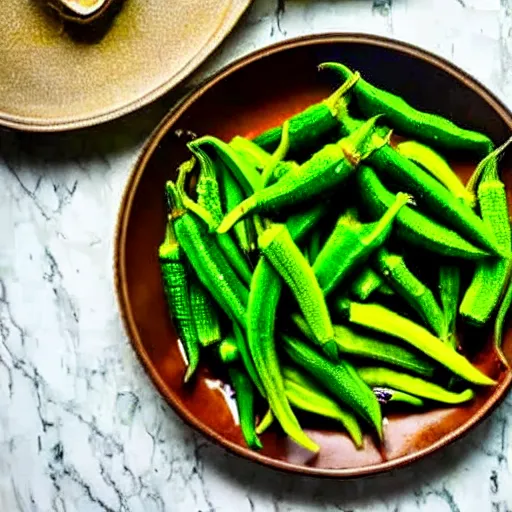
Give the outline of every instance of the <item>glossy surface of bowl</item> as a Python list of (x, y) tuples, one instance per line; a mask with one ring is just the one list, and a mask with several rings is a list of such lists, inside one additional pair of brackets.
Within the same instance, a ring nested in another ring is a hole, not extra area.
[[(180, 416), (191, 425), (235, 453), (275, 468), (301, 473), (333, 477), (353, 477), (376, 473), (404, 465), (439, 449), (461, 436), (490, 413), (504, 396), (511, 383), (511, 375), (501, 369), (492, 350), (491, 338), (473, 358), (473, 362), (499, 381), (497, 388), (480, 390), (477, 397), (469, 406), (434, 409), (422, 413), (390, 414), (385, 425), (385, 446), (378, 448), (367, 435), (364, 450), (356, 450), (349, 439), (334, 426), (317, 418), (304, 424), (307, 432), (321, 447), (319, 456), (309, 462), (307, 454), (281, 435), (270, 431), (263, 435), (264, 450), (257, 453), (246, 448), (229, 406), (226, 388), (208, 368), (201, 368), (199, 379), (193, 387), (186, 388), (181, 384), (184, 368), (172, 324), (168, 317), (160, 279), (157, 250), (163, 236), (165, 221), (164, 182), (175, 175), (175, 169), (187, 156), (183, 141), (173, 133), (177, 129), (191, 130), (199, 135), (212, 134), (227, 140), (236, 135), (253, 136), (326, 96), (333, 87), (332, 76), (316, 72), (316, 66), (322, 61), (339, 60), (358, 70), (370, 81), (401, 95), (418, 108), (440, 113), (465, 126), (486, 132), (498, 143), (508, 137), (512, 128), (512, 115), (483, 87), (447, 62), (408, 45), (374, 37), (347, 34), (318, 36), (285, 42), (255, 53), (229, 66), (188, 97), (157, 128), (144, 149), (127, 186), (119, 217), (115, 261), (116, 283), (122, 315), (134, 347), (154, 383)], [(511, 161), (504, 158), (502, 165), (508, 190), (512, 190)], [(504, 348), (508, 359), (512, 360), (512, 333), (507, 330)], [(454, 166), (466, 179), (471, 169), (471, 164), (458, 164)]]

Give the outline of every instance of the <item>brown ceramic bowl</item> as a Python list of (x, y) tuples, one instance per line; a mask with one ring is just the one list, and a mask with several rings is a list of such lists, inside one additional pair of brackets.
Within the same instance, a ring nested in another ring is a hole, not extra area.
[[(473, 359), (474, 363), (500, 381), (495, 388), (481, 391), (469, 406), (444, 408), (409, 414), (391, 413), (385, 426), (386, 444), (379, 450), (368, 436), (363, 450), (356, 450), (348, 438), (333, 425), (318, 420), (307, 423), (307, 433), (322, 447), (319, 456), (308, 462), (304, 453), (279, 433), (269, 431), (263, 437), (264, 449), (258, 453), (246, 448), (225, 400), (222, 386), (209, 369), (203, 367), (194, 386), (186, 389), (181, 383), (185, 367), (179, 352), (174, 327), (168, 317), (160, 280), (157, 250), (163, 236), (165, 221), (164, 182), (174, 176), (174, 170), (186, 157), (183, 141), (174, 135), (177, 128), (189, 129), (199, 134), (212, 134), (227, 140), (236, 134), (251, 136), (279, 122), (328, 94), (332, 87), (327, 81), (327, 76), (316, 71), (317, 64), (326, 60), (339, 60), (361, 71), (368, 80), (402, 95), (417, 107), (444, 114), (464, 126), (485, 131), (497, 142), (502, 142), (512, 129), (512, 115), (493, 95), (473, 79), (444, 60), (409, 45), (371, 36), (346, 34), (315, 36), (286, 41), (247, 56), (224, 69), (189, 96), (165, 118), (147, 143), (128, 182), (120, 211), (115, 250), (116, 285), (123, 319), (134, 347), (152, 380), (177, 413), (189, 424), (234, 453), (274, 468), (303, 474), (333, 477), (353, 477), (378, 473), (410, 463), (438, 450), (462, 436), (489, 414), (504, 397), (511, 384), (512, 376), (501, 369), (492, 350), (491, 337)], [(512, 361), (512, 334), (507, 332), (504, 348), (507, 358)], [(512, 173), (504, 172), (508, 190), (512, 190)], [(468, 167), (454, 162), (455, 167), (467, 175)], [(510, 169), (511, 163), (503, 160), (503, 169)]]

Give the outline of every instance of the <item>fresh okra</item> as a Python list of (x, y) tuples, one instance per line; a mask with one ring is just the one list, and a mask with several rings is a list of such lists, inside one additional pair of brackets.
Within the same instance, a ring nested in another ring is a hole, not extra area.
[(377, 222), (365, 225), (361, 225), (349, 215), (340, 217), (335, 229), (323, 247), (313, 265), (313, 269), (323, 293), (328, 296), (354, 269), (365, 263), (373, 251), (383, 244), (390, 234), (393, 222), (400, 210), (411, 199), (407, 194), (399, 193), (392, 204)]
[(338, 302), (339, 310), (351, 323), (375, 330), (384, 334), (396, 337), (408, 343), (450, 370), (455, 374), (467, 381), (479, 385), (494, 385), (495, 381), (473, 366), (466, 358), (454, 351), (439, 339), (432, 335), (428, 330), (406, 318), (399, 315), (386, 308), (376, 304), (363, 304), (342, 300)]
[(369, 157), (371, 153), (387, 142), (383, 139), (375, 146), (372, 141), (377, 118), (372, 118), (346, 137), (334, 144), (329, 144), (316, 153), (307, 161), (296, 169), (292, 169), (273, 185), (260, 189), (227, 214), (217, 230), (220, 234), (226, 232), (235, 224), (250, 213), (266, 213), (278, 211), (289, 206), (296, 205), (335, 191), (354, 171), (362, 160)]
[[(312, 105), (302, 112), (289, 119), (290, 127), (290, 151), (295, 154), (311, 150), (321, 145), (321, 141), (328, 139), (329, 135), (336, 132), (338, 125), (337, 117), (339, 100), (353, 85), (357, 78), (348, 80), (338, 88), (335, 92), (322, 102)], [(278, 126), (270, 129), (257, 136), (254, 140), (255, 143), (267, 151), (274, 151), (277, 147), (282, 138), (282, 127)]]
[(287, 396), (293, 406), (308, 412), (330, 418), (340, 422), (347, 431), (357, 447), (360, 448), (363, 443), (363, 437), (361, 428), (354, 414), (345, 408), (342, 407), (326, 394), (318, 384), (295, 368), (287, 366), (283, 368), (283, 372), (284, 384)]
[(375, 387), (388, 386), (397, 390), (406, 392), (418, 397), (449, 404), (459, 404), (471, 400), (474, 396), (474, 392), (470, 389), (457, 393), (449, 391), (433, 383), (427, 381), (418, 377), (415, 377), (386, 368), (368, 367), (359, 367), (357, 370), (362, 379), (370, 386)]
[(468, 188), (472, 190), (477, 187), (478, 202), (483, 219), (493, 233), (502, 251), (510, 255), (505, 258), (494, 258), (486, 260), (478, 264), (472, 281), (463, 298), (460, 308), (460, 314), (468, 322), (479, 327), (486, 324), (496, 309), (505, 288), (511, 269), (512, 260), (510, 254), (512, 243), (512, 238), (507, 199), (504, 185), (499, 176), (498, 165), (498, 158), (512, 141), (512, 136), (508, 141), (491, 153), (481, 161), (469, 183)]
[(323, 386), (348, 406), (375, 429), (380, 438), (382, 438), (382, 419), (380, 407), (372, 391), (361, 379), (352, 365), (343, 360), (336, 364), (323, 357), (312, 348), (289, 336), (283, 335), (283, 347), (290, 359), (313, 377)]
[[(167, 182), (168, 219), (165, 238), (158, 251), (167, 306), (184, 346), (188, 365), (184, 381), (191, 379), (203, 354), (214, 353), (225, 367), (234, 388), (242, 435), (249, 448), (262, 449), (258, 435), (276, 421), (293, 441), (316, 454), (320, 447), (304, 431), (295, 412), (301, 410), (340, 422), (359, 448), (364, 434), (357, 420), (364, 420), (382, 438), (382, 405), (398, 402), (421, 408), (430, 402), (459, 405), (475, 397), (472, 388), (457, 393), (434, 383), (449, 371), (453, 378), (483, 387), (497, 384), (459, 353), (456, 329), (458, 315), (478, 326), (486, 325), (496, 309), (495, 342), (498, 355), (509, 365), (501, 351), (502, 329), (512, 301), (512, 241), (505, 188), (498, 173), (498, 158), (512, 139), (495, 151), (488, 136), (459, 127), (440, 116), (420, 112), (396, 96), (371, 85), (340, 63), (326, 63), (320, 67), (333, 70), (348, 80), (326, 100), (311, 107), (251, 140), (236, 135), (228, 144), (214, 136), (205, 135), (186, 144), (193, 156), (181, 166), (177, 183)], [(485, 155), (466, 188), (445, 159), (428, 146)], [(438, 272), (439, 293), (434, 294), (404, 263), (413, 261), (409, 246), (438, 254), (431, 263)], [(398, 313), (380, 305), (350, 301), (349, 296), (362, 300), (395, 293), (414, 309), (433, 333), (402, 315), (402, 302), (392, 297), (385, 299)], [(475, 260), (475, 275), (459, 306), (460, 289), (465, 270), (457, 259)], [(380, 116), (401, 133), (415, 138), (392, 147), (388, 129), (375, 125)], [(191, 200), (185, 189), (185, 178), (198, 170), (195, 191), (197, 199)], [(350, 96), (368, 120), (356, 120), (347, 109)], [(291, 307), (286, 302), (285, 284), (295, 298)], [(339, 314), (348, 325), (333, 325), (332, 318)], [(286, 329), (298, 329), (306, 339), (297, 339)], [(256, 413), (268, 411), (256, 428)], [(391, 190), (410, 191), (418, 205), (405, 193), (394, 194)], [(336, 226), (325, 239), (326, 226)], [(231, 322), (230, 334), (220, 332)], [(359, 194), (350, 194), (355, 183)]]
[[(495, 254), (506, 256), (510, 251), (505, 253), (500, 247), (489, 227), (477, 215), (470, 207), (453, 196), (446, 188), (427, 172), (397, 152), (373, 130), (373, 143), (380, 148), (368, 156), (366, 163), (374, 168), (382, 176), (399, 183), (403, 190), (411, 193), (414, 197), (419, 198), (440, 217), (445, 222), (470, 240)], [(363, 122), (353, 118), (347, 114), (342, 116), (340, 124), (342, 128), (341, 133), (346, 135), (360, 129)]]
[[(428, 217), (406, 205), (398, 213), (395, 223), (396, 227), (395, 234), (402, 240), (412, 245), (441, 255), (466, 259), (480, 259), (486, 257), (488, 253), (467, 241), (454, 231), (436, 222)], [(392, 204), (395, 196), (387, 190), (373, 169), (367, 166), (361, 166), (356, 174), (361, 200), (371, 214), (375, 218), (381, 215)]]
[(382, 246), (375, 255), (374, 262), (376, 268), (388, 283), (421, 317), (437, 336), (443, 336), (446, 330), (445, 317), (432, 291), (413, 274), (407, 266), (402, 256), (390, 252)]
[(418, 138), (425, 142), (439, 147), (443, 149), (470, 151), (481, 156), (487, 155), (493, 148), (492, 141), (485, 135), (474, 131), (461, 128), (442, 116), (422, 112), (415, 109), (398, 96), (374, 86), (352, 71), (347, 67), (339, 63), (328, 62), (320, 65), (320, 69), (329, 69), (338, 73), (344, 81), (357, 78), (352, 89), (353, 93), (362, 112), (369, 117), (380, 114), (384, 114), (392, 126), (404, 134)]
[[(399, 367), (427, 378), (431, 378), (434, 375), (435, 367), (433, 363), (425, 358), (420, 354), (416, 354), (405, 348), (393, 343), (388, 340), (381, 340), (362, 332), (353, 330), (346, 326), (338, 325), (334, 325), (335, 340), (342, 355), (354, 356), (359, 358), (377, 361), (393, 366)], [(293, 320), (295, 324), (308, 339), (311, 339), (311, 331), (304, 319), (297, 315), (294, 315)]]

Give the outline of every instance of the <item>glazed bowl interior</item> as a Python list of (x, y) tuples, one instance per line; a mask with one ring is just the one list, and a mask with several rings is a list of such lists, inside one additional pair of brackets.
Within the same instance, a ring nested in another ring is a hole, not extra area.
[[(289, 41), (255, 53), (226, 68), (191, 95), (165, 119), (150, 138), (129, 180), (120, 212), (116, 244), (116, 280), (121, 312), (134, 347), (155, 384), (177, 413), (191, 425), (235, 453), (272, 467), (301, 473), (334, 477), (352, 477), (375, 473), (406, 464), (438, 449), (461, 436), (493, 410), (508, 390), (511, 381), (510, 374), (501, 368), (492, 349), (492, 338), (489, 333), (478, 333), (483, 347), (475, 355), (472, 362), (500, 381), (495, 388), (479, 391), (476, 399), (467, 406), (439, 408), (417, 413), (390, 413), (385, 424), (385, 445), (380, 447), (367, 435), (364, 449), (356, 450), (347, 436), (331, 423), (305, 418), (306, 431), (321, 447), (320, 454), (314, 459), (275, 430), (263, 434), (264, 449), (256, 453), (246, 448), (232, 411), (229, 391), (212, 368), (201, 367), (198, 380), (189, 388), (182, 385), (184, 366), (173, 325), (168, 316), (160, 279), (157, 250), (162, 240), (166, 218), (163, 190), (165, 181), (174, 177), (176, 168), (187, 156), (184, 140), (175, 134), (177, 129), (190, 130), (198, 135), (211, 134), (228, 141), (235, 135), (251, 137), (328, 95), (335, 85), (332, 75), (317, 72), (317, 65), (323, 61), (338, 60), (361, 72), (364, 77), (375, 84), (401, 95), (417, 108), (439, 113), (466, 127), (484, 131), (498, 144), (510, 135), (512, 124), (511, 114), (487, 91), (475, 81), (443, 60), (412, 47), (384, 39), (355, 35), (327, 35)], [(501, 163), (508, 191), (512, 186), (511, 162), (505, 158)], [(465, 179), (475, 164), (455, 160), (453, 164)], [(512, 335), (507, 330), (504, 345), (505, 355), (512, 361)]]

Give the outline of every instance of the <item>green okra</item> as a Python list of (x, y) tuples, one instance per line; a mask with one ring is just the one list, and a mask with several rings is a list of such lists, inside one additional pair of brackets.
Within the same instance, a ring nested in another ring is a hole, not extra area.
[(190, 280), (189, 285), (191, 309), (196, 329), (198, 340), (201, 346), (207, 347), (221, 340), (221, 332), (218, 314), (211, 296), (208, 292), (195, 276), (189, 276)]
[(493, 233), (503, 252), (510, 255), (506, 258), (490, 258), (478, 264), (473, 279), (464, 296), (460, 308), (460, 315), (469, 323), (481, 327), (487, 323), (497, 308), (506, 286), (511, 268), (510, 250), (512, 245), (512, 241), (507, 198), (504, 184), (500, 179), (498, 167), (498, 158), (512, 141), (512, 136), (508, 141), (491, 153), (481, 161), (469, 183), (468, 188), (472, 190), (477, 187), (478, 201), (482, 217), (489, 228)]
[[(381, 340), (362, 332), (353, 330), (346, 326), (340, 325), (334, 325), (335, 340), (341, 353), (355, 357), (377, 361), (404, 369), (430, 379), (434, 375), (435, 369), (435, 365), (420, 354), (416, 354), (407, 349), (388, 340)], [(305, 336), (311, 340), (311, 332), (307, 324), (301, 316), (293, 315), (293, 321)]]
[(166, 233), (165, 238), (159, 248), (159, 258), (164, 290), (170, 314), (175, 323), (178, 334), (183, 343), (187, 358), (187, 369), (183, 381), (188, 382), (197, 369), (200, 356), (200, 344), (190, 302), (189, 276), (185, 254), (178, 242), (173, 227), (172, 219), (169, 219), (166, 226)]
[[(359, 163), (380, 147), (369, 143), (375, 130), (375, 124), (378, 118), (372, 118), (350, 135), (334, 144), (329, 144), (316, 153), (307, 161), (296, 169), (292, 169), (275, 183), (265, 188), (258, 190), (252, 195), (227, 214), (217, 231), (221, 233), (227, 232), (232, 226), (250, 213), (263, 213), (278, 212), (286, 207), (293, 206), (329, 193), (332, 194), (354, 171)], [(386, 143), (383, 138), (379, 143), (381, 145)]]
[[(310, 106), (305, 110), (294, 116), (288, 120), (289, 124), (290, 152), (295, 154), (299, 153), (303, 153), (321, 146), (324, 141), (328, 140), (330, 134), (335, 134), (338, 127), (338, 123), (337, 119), (339, 99), (350, 89), (356, 80), (349, 80), (342, 85), (332, 94), (326, 99), (319, 103)], [(277, 126), (266, 131), (254, 138), (254, 143), (268, 151), (275, 151), (282, 138), (282, 126)]]
[[(285, 391), (275, 344), (275, 320), (282, 287), (282, 279), (265, 256), (261, 256), (256, 267), (251, 284), (249, 296), (247, 317), (248, 333), (248, 347), (256, 369), (259, 375), (271, 409), (286, 433), (299, 444), (312, 451), (317, 451), (318, 447), (304, 434), (288, 403)], [(317, 205), (309, 210), (296, 214), (288, 219), (287, 224), (291, 239), (298, 242), (314, 228), (325, 213), (325, 205)]]
[(282, 286), (282, 282), (280, 276), (264, 256), (259, 260), (254, 273), (249, 296), (248, 315), (248, 345), (256, 369), (261, 379), (270, 408), (285, 432), (296, 442), (305, 448), (314, 452), (318, 451), (319, 447), (306, 436), (292, 410), (286, 396), (285, 388), (280, 369), (280, 365), (275, 345), (274, 330), (275, 319)]
[(485, 134), (462, 128), (440, 115), (423, 112), (415, 109), (400, 97), (387, 91), (378, 88), (366, 81), (343, 64), (332, 62), (320, 64), (319, 69), (329, 69), (334, 71), (344, 80), (357, 79), (351, 92), (355, 98), (358, 106), (365, 116), (371, 117), (382, 113), (390, 123), (392, 127), (397, 129), (401, 133), (417, 138), (424, 142), (446, 150), (469, 151), (481, 156), (487, 155), (493, 148), (493, 143)]
[(373, 261), (376, 269), (387, 282), (420, 316), (423, 320), (437, 336), (444, 336), (446, 329), (445, 318), (441, 309), (432, 291), (413, 274), (407, 266), (402, 256), (388, 251), (385, 247), (381, 247), (376, 253)]
[[(419, 248), (428, 250), (441, 255), (466, 259), (480, 259), (488, 256), (487, 252), (471, 244), (454, 231), (434, 221), (434, 220), (406, 205), (400, 211), (395, 220), (395, 228), (394, 232), (398, 238)], [(361, 200), (368, 210), (372, 217), (377, 218), (393, 203), (395, 196), (386, 189), (374, 170), (367, 166), (361, 166), (356, 174)]]
[(207, 153), (214, 154), (217, 159), (221, 161), (233, 175), (246, 195), (249, 196), (256, 190), (261, 187), (262, 177), (255, 167), (246, 160), (240, 157), (236, 151), (223, 141), (213, 136), (206, 135), (202, 137), (195, 139), (187, 144), (188, 148), (195, 154), (198, 150), (202, 150)]
[(269, 261), (293, 293), (306, 320), (311, 328), (315, 340), (332, 360), (337, 360), (338, 354), (334, 340), (334, 333), (329, 313), (325, 299), (312, 268), (298, 248), (286, 226), (282, 224), (274, 224), (262, 233), (258, 240), (259, 247), (263, 254)]
[(246, 310), (249, 292), (230, 266), (218, 245), (217, 239), (214, 234), (208, 232), (207, 227), (202, 220), (193, 213), (184, 208), (183, 201), (176, 186), (173, 182), (167, 182), (166, 189), (171, 207), (171, 217), (176, 237), (201, 282), (228, 316), (242, 325), (246, 325)]
[(240, 355), (240, 358), (247, 373), (255, 387), (261, 396), (266, 397), (266, 392), (265, 387), (262, 382), (261, 376), (256, 368), (254, 360), (252, 356), (247, 335), (246, 333), (236, 321), (234, 321), (232, 327), (233, 329), (234, 339)]
[[(219, 167), (218, 180), (224, 212), (230, 211), (242, 203), (245, 198), (244, 192), (231, 172), (220, 162)], [(247, 254), (252, 249), (253, 229), (250, 219), (246, 219), (236, 223), (233, 228), (234, 234), (241, 249)]]
[(291, 404), (295, 407), (302, 410), (338, 421), (346, 429), (357, 448), (362, 447), (363, 441), (363, 436), (361, 428), (354, 414), (350, 411), (340, 406), (330, 397), (325, 392), (317, 383), (303, 373), (289, 366), (285, 366), (282, 370), (286, 394)]
[(228, 368), (229, 375), (235, 392), (235, 396), (239, 417), (241, 430), (245, 441), (250, 448), (255, 449), (261, 449), (263, 447), (256, 433), (255, 422), (254, 399), (254, 389), (250, 378), (241, 369), (233, 365)]
[(313, 266), (313, 270), (323, 293), (327, 296), (351, 273), (366, 262), (370, 255), (382, 245), (390, 235), (393, 222), (400, 210), (411, 198), (406, 194), (398, 193), (393, 203), (376, 223), (363, 225), (348, 216), (341, 216), (333, 232), (322, 248)]
[(395, 337), (411, 345), (451, 371), (456, 375), (467, 381), (477, 385), (493, 385), (497, 383), (471, 364), (467, 359), (430, 333), (427, 329), (388, 309), (376, 304), (365, 304), (348, 301), (344, 299), (337, 302), (338, 311), (351, 323), (377, 331), (387, 335)]
[(448, 189), (455, 197), (469, 205), (470, 207), (474, 207), (476, 203), (476, 199), (475, 194), (466, 188), (460, 179), (443, 157), (426, 145), (411, 140), (400, 143), (395, 148), (398, 153), (419, 165), (430, 173)]
[(374, 387), (388, 386), (397, 390), (406, 392), (418, 397), (448, 404), (459, 404), (471, 400), (474, 396), (473, 390), (467, 389), (459, 393), (455, 393), (447, 390), (438, 385), (420, 378), (416, 377), (387, 368), (377, 367), (361, 367), (356, 369), (360, 376), (369, 386)]
[(371, 295), (381, 287), (384, 282), (382, 278), (369, 266), (364, 268), (351, 284), (351, 293), (358, 299), (365, 302)]
[(494, 343), (499, 358), (506, 368), (510, 368), (510, 364), (502, 351), (503, 335), (503, 328), (509, 312), (512, 301), (512, 281), (510, 279), (503, 299), (497, 312), (494, 328)]
[(454, 348), (457, 348), (456, 323), (459, 305), (460, 287), (460, 267), (456, 264), (442, 264), (439, 271), (439, 279), (440, 295), (445, 321), (445, 331), (440, 338)]
[[(401, 188), (419, 199), (443, 221), (472, 242), (479, 245), (495, 254), (502, 254), (503, 252), (490, 229), (469, 206), (458, 199), (431, 175), (393, 149), (389, 144), (383, 144), (384, 140), (375, 130), (373, 134), (374, 144), (380, 148), (368, 156), (366, 163), (374, 168), (382, 178), (387, 178), (398, 183)], [(360, 129), (362, 121), (354, 119), (347, 114), (340, 118), (341, 134), (346, 135)]]
[[(190, 167), (184, 166), (180, 172), (177, 183), (184, 200), (185, 207), (189, 208), (203, 219), (208, 225), (210, 230), (214, 231), (220, 223), (223, 217), (221, 197), (214, 164), (210, 157), (199, 147), (195, 149), (195, 154), (200, 164), (200, 171), (196, 188), (197, 198), (197, 204), (190, 200), (185, 192), (184, 186), (185, 174), (190, 171)], [(227, 259), (237, 273), (248, 286), (252, 277), (252, 272), (245, 256), (233, 240), (230, 234), (217, 234), (217, 239), (219, 246), (225, 255)]]
[(380, 407), (372, 391), (362, 380), (352, 365), (346, 361), (342, 360), (335, 364), (321, 355), (308, 345), (287, 335), (282, 335), (282, 345), (286, 353), (292, 361), (315, 379), (320, 384), (346, 405), (375, 429), (382, 440), (382, 417)]

